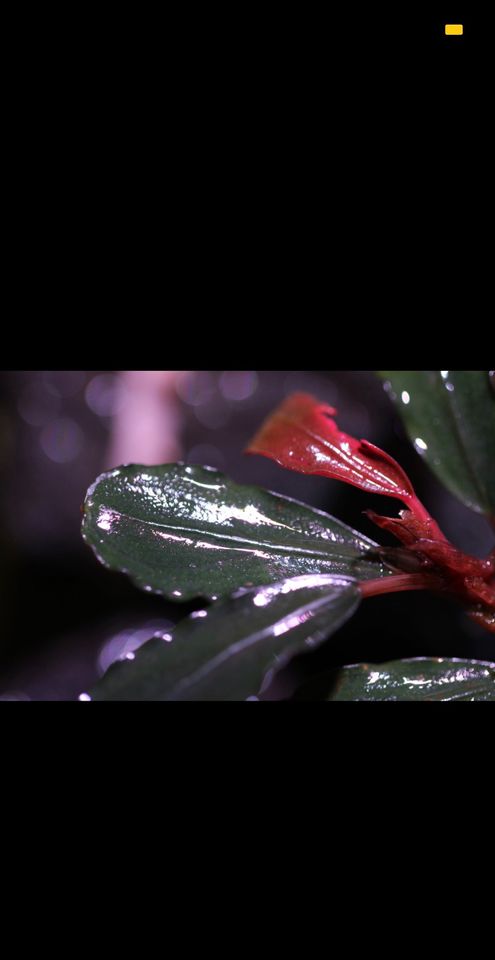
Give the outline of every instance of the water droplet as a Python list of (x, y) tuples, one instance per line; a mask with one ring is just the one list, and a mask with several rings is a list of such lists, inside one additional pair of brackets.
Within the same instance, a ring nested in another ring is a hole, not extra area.
[(425, 452), (428, 448), (428, 446), (424, 440), (420, 438), (416, 438), (414, 441), (414, 445), (419, 452)]
[[(106, 532), (111, 531), (115, 521), (119, 516), (113, 511), (105, 508), (101, 508), (96, 522), (97, 527), (102, 530)], [(104, 542), (100, 539), (100, 543)]]
[(368, 685), (372, 685), (377, 682), (380, 678), (380, 672), (378, 671), (371, 671), (368, 677), (367, 681)]
[(271, 597), (270, 591), (262, 591), (255, 595), (253, 599), (253, 604), (259, 607), (263, 607), (269, 604)]
[(91, 701), (91, 699), (92, 699), (90, 695), (84, 692), (80, 694), (78, 698), (79, 701)]
[(191, 615), (191, 619), (203, 618), (207, 616), (207, 611), (205, 610), (201, 610), (197, 611), (194, 611)]
[(401, 395), (402, 402), (407, 406), (410, 402), (410, 395), (407, 391), (403, 391)]

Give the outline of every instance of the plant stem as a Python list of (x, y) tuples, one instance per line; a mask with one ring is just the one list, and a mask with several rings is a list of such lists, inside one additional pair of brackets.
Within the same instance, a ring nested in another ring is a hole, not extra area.
[(436, 522), (431, 516), (427, 510), (415, 495), (413, 499), (410, 503), (410, 508), (417, 520), (425, 522), (430, 526), (431, 535), (432, 539), (448, 542), (448, 541)]
[(367, 581), (363, 581), (358, 584), (363, 599), (383, 594), (414, 590), (432, 589), (439, 588), (442, 584), (441, 579), (432, 574), (403, 574)]

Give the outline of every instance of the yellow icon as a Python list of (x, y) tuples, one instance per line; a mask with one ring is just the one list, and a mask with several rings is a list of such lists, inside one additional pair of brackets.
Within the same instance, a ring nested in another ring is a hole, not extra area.
[(463, 24), (445, 24), (445, 35), (450, 36), (459, 36), (463, 35)]

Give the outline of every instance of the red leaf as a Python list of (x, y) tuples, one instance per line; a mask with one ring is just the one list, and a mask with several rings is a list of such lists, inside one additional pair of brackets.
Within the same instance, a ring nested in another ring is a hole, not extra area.
[(308, 395), (300, 393), (291, 396), (267, 419), (245, 452), (267, 456), (285, 467), (302, 473), (322, 475), (349, 483), (371, 493), (384, 494), (409, 503), (416, 499), (412, 485), (406, 474), (395, 460), (377, 447), (365, 440), (358, 440), (340, 431), (332, 416), (336, 413), (334, 409)]
[(427, 588), (454, 594), (470, 607), (470, 615), (489, 629), (495, 630), (495, 591), (491, 582), (495, 574), (495, 554), (484, 560), (467, 555), (448, 542), (439, 527), (418, 499), (407, 475), (393, 458), (366, 440), (358, 440), (341, 431), (333, 418), (336, 410), (303, 393), (290, 396), (265, 422), (248, 447), (248, 453), (265, 455), (284, 467), (306, 474), (315, 474), (341, 480), (370, 493), (386, 495), (403, 501), (408, 506), (397, 518), (380, 516), (372, 511), (366, 511), (369, 518), (380, 527), (392, 533), (403, 543), (403, 547), (379, 548), (378, 552), (404, 573), (384, 580), (370, 581), (361, 586), (363, 595), (369, 596), (394, 590)]

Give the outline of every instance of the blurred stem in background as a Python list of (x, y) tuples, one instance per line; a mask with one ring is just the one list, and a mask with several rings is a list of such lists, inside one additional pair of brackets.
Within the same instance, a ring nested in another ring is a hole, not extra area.
[(185, 371), (121, 371), (119, 375), (121, 388), (129, 399), (123, 410), (114, 416), (110, 442), (105, 458), (105, 467), (109, 468), (132, 462), (149, 465), (170, 462), (180, 459), (183, 454), (181, 439), (183, 421), (177, 388), (190, 374)]

